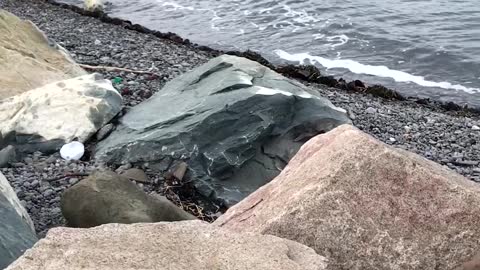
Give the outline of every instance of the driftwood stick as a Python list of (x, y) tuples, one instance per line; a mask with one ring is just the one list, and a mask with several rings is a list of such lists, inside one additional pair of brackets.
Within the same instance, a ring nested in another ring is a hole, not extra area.
[(95, 66), (84, 64), (79, 64), (80, 67), (85, 69), (92, 70), (97, 70), (116, 71), (120, 71), (138, 74), (143, 74), (154, 75), (160, 77), (161, 77), (159, 74), (149, 71), (134, 70), (126, 68), (119, 67), (103, 66)]

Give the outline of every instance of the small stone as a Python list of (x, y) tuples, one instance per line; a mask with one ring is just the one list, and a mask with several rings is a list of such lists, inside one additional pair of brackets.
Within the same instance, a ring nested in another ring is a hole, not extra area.
[(5, 167), (15, 160), (16, 156), (15, 149), (14, 147), (9, 145), (10, 146), (5, 147), (4, 149), (0, 150), (0, 168), (3, 167)]
[(69, 184), (72, 185), (76, 184), (79, 180), (78, 178), (70, 178), (69, 180)]
[(49, 197), (54, 194), (54, 191), (52, 189), (48, 189), (44, 191), (43, 194), (44, 197)]
[(12, 163), (11, 165), (16, 168), (20, 168), (25, 166), (25, 164), (20, 162), (15, 162), (17, 163)]
[(97, 141), (100, 141), (107, 137), (114, 129), (115, 127), (111, 122), (103, 127), (97, 132), (96, 137)]
[(34, 187), (38, 186), (39, 185), (39, 181), (37, 180), (35, 180), (31, 182), (31, 186)]
[(22, 205), (22, 206), (26, 208), (28, 204), (25, 200), (21, 200), (20, 202)]
[(183, 162), (182, 162), (178, 164), (173, 172), (173, 175), (176, 179), (181, 180), (182, 180), (186, 172), (188, 167), (187, 163)]
[(45, 160), (45, 161), (47, 164), (51, 164), (56, 162), (56, 157), (54, 156), (50, 156), (50, 157)]
[(131, 168), (123, 172), (121, 175), (132, 180), (143, 183), (150, 183), (151, 181), (143, 170), (135, 168)]
[(56, 208), (52, 208), (50, 211), (51, 214), (56, 216), (61, 215), (61, 209), (58, 207), (54, 207)]
[(42, 163), (38, 163), (33, 165), (36, 171), (44, 171), (47, 167), (47, 166), (43, 161)]
[(151, 91), (147, 90), (142, 90), (140, 93), (140, 97), (144, 99), (146, 99), (150, 98), (153, 94)]
[(115, 172), (120, 173), (132, 168), (132, 165), (129, 163), (122, 165), (115, 170)]
[(348, 115), (351, 120), (355, 120), (356, 118), (356, 114), (355, 116), (354, 112), (350, 109), (347, 110)]
[(377, 113), (377, 110), (376, 109), (372, 107), (368, 107), (365, 111), (366, 113), (373, 114)]
[(29, 157), (25, 157), (27, 158), (24, 158), (24, 162), (28, 165), (33, 164), (33, 158)]
[(51, 189), (50, 185), (46, 184), (47, 183), (42, 183), (39, 189), (38, 188), (39, 192), (40, 192), (42, 193), (48, 190), (49, 189)]
[(77, 167), (78, 167), (76, 163), (70, 163), (68, 166), (69, 169), (73, 171), (76, 171)]

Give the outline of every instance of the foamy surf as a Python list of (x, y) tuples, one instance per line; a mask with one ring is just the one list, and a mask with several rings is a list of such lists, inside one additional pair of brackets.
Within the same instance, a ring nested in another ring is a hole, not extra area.
[(339, 68), (343, 68), (357, 74), (363, 74), (386, 78), (391, 78), (397, 82), (411, 82), (426, 87), (436, 87), (446, 89), (451, 89), (460, 91), (464, 91), (471, 94), (480, 92), (480, 89), (466, 87), (462, 85), (449, 83), (450, 82), (439, 82), (429, 81), (421, 76), (417, 76), (401, 71), (391, 69), (385, 66), (377, 66), (362, 64), (353, 60), (343, 59), (337, 59), (333, 60), (317, 56), (310, 55), (309, 53), (301, 53), (291, 54), (285, 51), (279, 49), (274, 51), (280, 58), (293, 62), (297, 62), (303, 64), (308, 60), (313, 64), (318, 64), (328, 69)]

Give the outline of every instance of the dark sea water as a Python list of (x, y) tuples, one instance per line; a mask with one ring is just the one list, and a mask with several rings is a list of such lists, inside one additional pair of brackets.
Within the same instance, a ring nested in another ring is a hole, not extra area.
[[(150, 28), (164, 32), (171, 31), (196, 43), (222, 49), (257, 50), (274, 63), (314, 63), (325, 73), (348, 79), (360, 79), (370, 84), (381, 83), (406, 95), (432, 98), (480, 107), (480, 0), (474, 0), (274, 0), (111, 0), (107, 11), (111, 16), (123, 18)], [(69, 3), (82, 4), (82, 0), (62, 0)]]

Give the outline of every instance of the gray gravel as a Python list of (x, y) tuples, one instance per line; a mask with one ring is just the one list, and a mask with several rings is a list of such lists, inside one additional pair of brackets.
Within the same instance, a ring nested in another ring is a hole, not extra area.
[(20, 162), (15, 163), (11, 168), (5, 168), (1, 169), (2, 172), (11, 183), (19, 198), (29, 213), (40, 236), (44, 236), (46, 229), (63, 224), (64, 220), (61, 214), (60, 207), (60, 197), (63, 191), (74, 183), (71, 178), (66, 178), (53, 181), (48, 180), (67, 173), (88, 173), (99, 167), (91, 163), (78, 161), (74, 162), (69, 162), (64, 160), (57, 154), (50, 156), (44, 156), (40, 153), (36, 153), (27, 157)]
[(476, 115), (461, 115), (464, 113), (446, 112), (438, 108), (428, 108), (414, 102), (408, 102), (389, 101), (368, 95), (364, 95), (356, 93), (349, 93), (336, 89), (325, 89), (316, 87), (319, 91), (329, 98), (334, 104), (347, 110), (355, 126), (372, 135), (387, 144), (413, 152), (446, 166), (476, 182), (480, 182), (480, 131), (476, 128), (480, 123), (480, 117)]
[[(165, 82), (207, 61), (212, 57), (210, 53), (194, 49), (149, 35), (127, 30), (119, 26), (102, 23), (93, 18), (81, 16), (73, 12), (36, 0), (0, 0), (0, 7), (12, 12), (18, 16), (31, 20), (50, 37), (70, 51), (77, 62), (86, 64), (125, 67), (144, 71), (152, 67), (164, 78), (156, 78), (148, 75), (102, 72), (106, 78), (122, 77), (122, 82), (114, 85), (124, 97), (126, 107), (134, 106), (149, 97), (163, 86)], [(476, 182), (480, 182), (480, 119), (478, 115), (465, 116), (460, 113), (445, 112), (438, 108), (431, 108), (409, 101), (405, 102), (389, 101), (367, 95), (311, 85), (330, 99), (334, 104), (347, 110), (355, 125), (388, 144), (417, 153), (451, 168)], [(42, 156), (37, 152), (11, 168), (1, 170), (9, 180), (34, 221), (40, 237), (50, 228), (64, 224), (59, 207), (60, 196), (64, 190), (79, 181), (82, 177), (74, 176), (55, 181), (45, 181), (68, 172), (87, 173), (101, 166), (90, 162), (67, 162), (59, 158), (58, 154), (51, 156)], [(147, 172), (157, 182), (163, 180), (154, 172)], [(148, 192), (153, 189), (144, 187)]]

